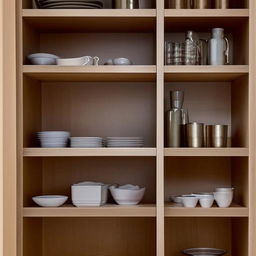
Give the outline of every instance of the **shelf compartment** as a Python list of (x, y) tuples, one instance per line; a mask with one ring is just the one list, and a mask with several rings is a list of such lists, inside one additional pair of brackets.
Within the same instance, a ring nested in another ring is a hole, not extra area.
[(176, 205), (171, 203), (167, 203), (166, 205), (165, 203), (165, 217), (248, 217), (249, 215), (249, 209), (236, 204), (232, 204), (229, 208), (220, 208), (215, 205), (214, 207), (210, 208), (204, 208), (200, 207), (192, 208), (177, 207)]
[(237, 256), (241, 255), (248, 256), (248, 217), (221, 217), (223, 218), (215, 217), (185, 217), (181, 218), (177, 217), (169, 217), (165, 219), (165, 255), (173, 256), (182, 255), (181, 251), (190, 248), (219, 248), (227, 251), (227, 256)]
[(156, 156), (156, 148), (24, 148), (23, 151), (23, 156), (28, 157), (65, 157), (94, 156), (148, 156)]
[(51, 65), (53, 66), (27, 65), (23, 65), (23, 74), (31, 78), (36, 79), (42, 81), (77, 81), (100, 82), (129, 82), (133, 81), (138, 82), (142, 82), (155, 81), (156, 77), (156, 66), (142, 66), (144, 65), (138, 66), (133, 65), (131, 66), (95, 66), (77, 67), (63, 66), (59, 66)]
[(192, 81), (200, 82), (205, 81), (203, 82), (233, 81), (243, 76), (248, 75), (249, 71), (249, 65), (226, 65), (224, 66), (165, 66), (164, 71), (165, 69), (165, 81), (168, 82), (194, 82)]
[(147, 32), (156, 30), (156, 9), (140, 9), (136, 10), (114, 9), (90, 10), (51, 10), (23, 9), (22, 13), (23, 19), (26, 23), (38, 31), (43, 32), (59, 32), (63, 31), (76, 32), (116, 32)]
[(64, 256), (75, 255), (109, 255), (116, 256), (121, 255), (128, 256), (134, 254), (144, 256), (154, 256), (156, 249), (156, 222), (154, 217), (139, 218), (131, 217), (122, 218), (112, 217), (107, 217), (89, 218), (77, 217), (71, 218), (69, 217), (53, 218), (42, 217), (44, 218), (23, 218), (23, 254), (27, 256), (29, 255), (52, 256), (60, 255)]
[(239, 157), (248, 156), (249, 154), (249, 149), (247, 148), (165, 148), (164, 153), (165, 151), (165, 156), (171, 157), (172, 156), (188, 156), (195, 157), (200, 156), (219, 157), (230, 157), (234, 156), (235, 157)]
[(184, 29), (199, 30), (204, 30), (209, 29), (209, 25), (216, 27), (226, 27), (231, 30), (235, 30), (235, 29), (249, 18), (249, 9), (229, 9), (225, 10), (213, 9), (189, 9), (191, 10), (183, 9), (176, 10), (174, 9), (165, 9), (165, 29), (172, 31), (180, 31)]
[(156, 209), (155, 205), (145, 204), (141, 204), (139, 205), (131, 206), (111, 205), (107, 205), (99, 207), (84, 207), (78, 208), (71, 205), (65, 205), (62, 207), (53, 208), (37, 207), (27, 207), (23, 208), (23, 216), (26, 217), (156, 217)]

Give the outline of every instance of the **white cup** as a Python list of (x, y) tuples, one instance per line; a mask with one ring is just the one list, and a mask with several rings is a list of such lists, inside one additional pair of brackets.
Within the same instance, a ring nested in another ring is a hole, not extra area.
[(198, 198), (194, 196), (182, 196), (182, 202), (185, 208), (195, 208), (198, 202)]
[(213, 204), (214, 200), (214, 197), (212, 196), (207, 197), (205, 196), (204, 198), (200, 198), (199, 201), (202, 208), (211, 208)]
[(214, 199), (216, 200), (217, 204), (220, 208), (226, 208), (230, 206), (232, 202), (233, 198), (233, 191), (228, 191), (230, 192), (214, 192)]

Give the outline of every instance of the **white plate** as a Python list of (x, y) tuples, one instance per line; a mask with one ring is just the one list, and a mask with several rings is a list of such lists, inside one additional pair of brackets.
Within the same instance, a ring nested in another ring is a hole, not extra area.
[(44, 8), (47, 9), (101, 9), (103, 8), (89, 7), (90, 6), (86, 7), (70, 6), (60, 6), (62, 7), (57, 6), (59, 7), (54, 7)]
[(105, 139), (110, 140), (143, 140), (143, 137), (108, 137)]
[(95, 6), (103, 6), (102, 4), (98, 3), (99, 4), (95, 3), (79, 3), (65, 2), (67, 3), (59, 4), (61, 3), (56, 3), (42, 4), (41, 6), (46, 8), (50, 7), (61, 6), (76, 6), (80, 7)]

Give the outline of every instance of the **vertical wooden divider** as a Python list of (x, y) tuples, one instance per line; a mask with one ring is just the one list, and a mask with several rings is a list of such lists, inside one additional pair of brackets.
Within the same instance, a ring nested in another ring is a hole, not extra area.
[(256, 190), (255, 186), (256, 180), (256, 158), (255, 154), (256, 150), (256, 138), (255, 134), (256, 122), (256, 117), (255, 113), (256, 109), (256, 105), (255, 101), (256, 97), (256, 70), (256, 53), (255, 44), (256, 38), (255, 34), (256, 26), (256, 4), (255, 0), (250, 0), (249, 3), (249, 139), (249, 186), (249, 212), (248, 231), (249, 229), (248, 244), (249, 249), (248, 252), (249, 256), (255, 256), (256, 254), (256, 206)]
[(164, 251), (165, 242), (164, 241), (164, 0), (156, 0), (157, 15), (156, 24), (156, 54), (157, 76), (156, 84), (157, 106), (157, 145), (156, 168), (157, 176), (156, 174), (157, 190), (157, 199), (156, 197), (157, 205), (157, 216), (156, 214), (157, 222), (157, 242), (156, 246), (157, 250), (157, 256), (164, 256), (165, 252)]

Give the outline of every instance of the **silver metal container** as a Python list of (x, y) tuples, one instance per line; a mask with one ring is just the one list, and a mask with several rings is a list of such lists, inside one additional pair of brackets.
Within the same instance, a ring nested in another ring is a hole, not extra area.
[(211, 0), (194, 0), (193, 7), (195, 9), (210, 9), (211, 7)]
[(190, 9), (191, 7), (191, 0), (167, 0), (167, 4), (166, 8), (173, 9)]
[(186, 125), (187, 137), (188, 147), (198, 148), (204, 146), (204, 124), (202, 123), (193, 122)]
[(139, 0), (114, 0), (114, 5), (115, 9), (138, 9), (139, 7)]
[(228, 9), (229, 7), (229, 0), (215, 0), (215, 8), (218, 9)]
[(206, 146), (209, 147), (217, 147), (215, 148), (227, 147), (228, 135), (228, 125), (207, 125), (206, 128)]

